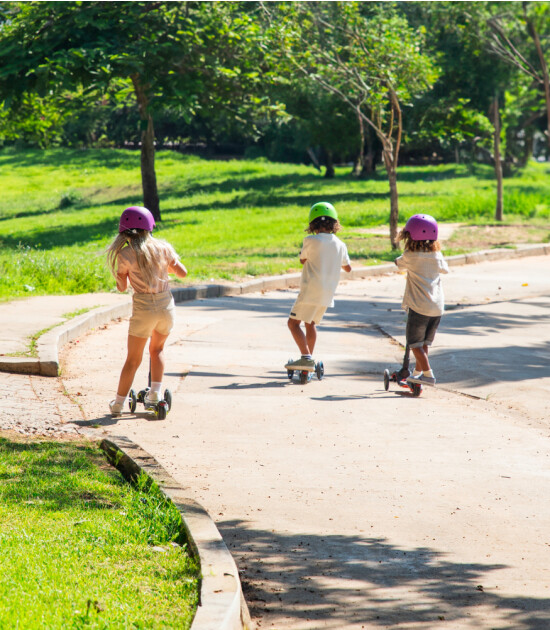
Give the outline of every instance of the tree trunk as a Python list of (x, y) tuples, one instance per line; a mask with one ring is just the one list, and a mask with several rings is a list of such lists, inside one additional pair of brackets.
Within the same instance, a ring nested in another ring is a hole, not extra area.
[(500, 150), (500, 127), (499, 108), (498, 95), (495, 94), (492, 107), (494, 130), (494, 165), (497, 184), (497, 195), (495, 215), (495, 219), (498, 221), (503, 221), (503, 174)]
[(523, 2), (523, 7), (527, 25), (527, 29), (534, 42), (542, 74), (543, 83), (547, 118), (546, 138), (550, 150), (550, 78), (546, 61), (544, 56), (544, 52), (541, 44), (539, 34), (533, 21), (527, 17), (527, 3)]
[(398, 221), (399, 215), (398, 204), (397, 171), (391, 154), (384, 150), (383, 155), (388, 178), (390, 195), (390, 218), (389, 222), (390, 232), (390, 240), (392, 249), (398, 249), (399, 245), (397, 237), (398, 231)]
[(143, 199), (144, 206), (150, 210), (156, 221), (161, 221), (161, 217), (155, 169), (155, 140), (153, 120), (148, 110), (148, 100), (146, 92), (139, 79), (138, 74), (131, 77), (133, 83), (139, 110), (141, 126), (141, 168)]
[(334, 168), (332, 151), (328, 150), (326, 150), (326, 165), (325, 163), (326, 168), (324, 177), (327, 178), (334, 178), (335, 174), (335, 170)]
[(356, 159), (352, 174), (355, 177), (361, 177), (363, 173), (364, 169), (364, 164), (365, 132), (363, 119), (362, 119), (361, 115), (356, 116), (358, 119), (360, 135), (360, 145), (359, 154)]

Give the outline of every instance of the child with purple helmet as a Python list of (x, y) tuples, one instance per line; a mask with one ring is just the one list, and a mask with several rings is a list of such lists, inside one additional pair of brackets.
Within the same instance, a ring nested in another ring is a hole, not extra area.
[(146, 207), (132, 206), (125, 209), (120, 218), (118, 235), (107, 249), (107, 262), (116, 280), (118, 291), (126, 291), (129, 283), (133, 290), (132, 300), (133, 304), (128, 336), (127, 357), (121, 372), (116, 397), (109, 404), (111, 414), (116, 417), (121, 413), (131, 387), (136, 372), (141, 363), (144, 349), (148, 340), (151, 363), (151, 387), (145, 399), (145, 405), (159, 403), (164, 372), (164, 345), (174, 325), (175, 305), (169, 286), (168, 273), (184, 278), (188, 272), (171, 245), (152, 236), (155, 225), (154, 217)]
[(407, 343), (417, 361), (412, 375), (407, 378), (407, 382), (434, 385), (436, 381), (428, 359), (428, 348), (432, 344), (444, 310), (444, 295), (440, 275), (448, 273), (448, 266), (440, 250), (438, 239), (438, 224), (432, 216), (418, 213), (410, 218), (398, 238), (404, 242), (404, 253), (394, 261), (399, 268), (407, 271), (407, 281), (402, 306), (408, 313), (406, 329)]

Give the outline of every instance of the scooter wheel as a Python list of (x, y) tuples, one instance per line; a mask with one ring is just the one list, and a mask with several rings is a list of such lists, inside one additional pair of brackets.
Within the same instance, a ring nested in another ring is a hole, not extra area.
[(411, 385), (412, 393), (413, 397), (419, 397), (422, 392), (422, 387), (421, 385), (416, 383), (412, 383)]
[(129, 401), (128, 399), (129, 405), (129, 409), (131, 413), (134, 413), (136, 409), (137, 403), (137, 398), (136, 393), (132, 388), (129, 393)]
[(157, 406), (156, 411), (156, 415), (159, 420), (163, 420), (166, 419), (168, 409), (168, 405), (166, 401), (160, 401)]
[(287, 376), (289, 380), (293, 380), (292, 379), (294, 375), (294, 370), (287, 370)]
[(383, 378), (384, 380), (384, 388), (387, 392), (389, 390), (390, 378), (390, 374), (388, 369), (385, 369)]
[(137, 402), (143, 404), (145, 399), (145, 396), (148, 390), (140, 390), (137, 395)]
[(307, 370), (306, 372), (305, 370), (300, 372), (300, 384), (307, 384), (309, 379), (309, 375)]
[(315, 370), (318, 380), (322, 380), (322, 379), (324, 375), (324, 365), (322, 361), (319, 361), (315, 366)]
[(168, 389), (167, 388), (164, 392), (164, 400), (167, 404), (168, 408), (168, 413), (171, 409), (172, 405), (172, 395), (170, 390)]

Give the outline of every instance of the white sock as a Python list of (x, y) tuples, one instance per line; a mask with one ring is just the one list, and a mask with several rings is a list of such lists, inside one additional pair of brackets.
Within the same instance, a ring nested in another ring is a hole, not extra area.
[(417, 371), (419, 370), (414, 369), (413, 373), (413, 377), (416, 378), (422, 375), (424, 373), (421, 371)]
[(304, 359), (311, 360), (312, 356), (311, 354), (303, 354), (302, 357)]
[(118, 404), (124, 404), (126, 400), (127, 396), (126, 395), (122, 396), (117, 394), (115, 399), (115, 403)]
[(162, 382), (151, 382), (150, 392), (152, 393), (156, 393), (160, 394), (161, 389), (162, 385)]
[(425, 371), (424, 374), (425, 375), (428, 377), (429, 377), (433, 378), (434, 376), (432, 369)]

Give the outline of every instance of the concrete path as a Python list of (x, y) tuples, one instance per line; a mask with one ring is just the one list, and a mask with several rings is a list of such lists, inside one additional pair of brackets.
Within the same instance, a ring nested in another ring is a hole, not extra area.
[[(321, 326), (315, 355), (325, 363), (326, 379), (304, 385), (289, 382), (282, 366), (295, 351), (285, 322), (295, 291), (281, 291), (237, 297), (199, 300), (178, 306), (178, 326), (169, 349), (166, 384), (174, 393), (174, 406), (166, 421), (155, 421), (140, 411), (115, 420), (105, 415), (124, 356), (127, 322), (113, 323), (68, 345), (63, 354), (62, 386), (75, 404), (64, 418), (95, 429), (100, 434), (126, 434), (153, 455), (183, 486), (189, 486), (217, 523), (238, 564), (251, 613), (260, 628), (294, 629), (421, 628), (544, 630), (550, 629), (550, 450), (548, 419), (550, 384), (550, 259), (542, 257), (455, 267), (445, 281), (449, 311), (442, 322), (431, 359), (439, 384), (416, 399), (394, 385), (387, 393), (382, 387), (382, 372), (401, 363), (404, 317), (399, 307), (405, 278), (395, 275), (341, 284), (336, 306)], [(148, 367), (144, 363), (135, 386), (145, 387)]]

